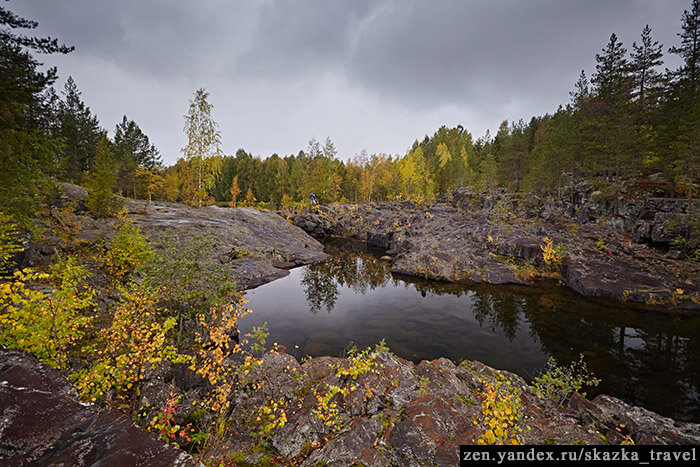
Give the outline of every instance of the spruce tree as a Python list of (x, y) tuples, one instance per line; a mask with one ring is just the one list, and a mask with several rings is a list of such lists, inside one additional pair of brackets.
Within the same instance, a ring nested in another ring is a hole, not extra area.
[(102, 131), (99, 126), (98, 118), (92, 114), (90, 108), (81, 100), (81, 93), (72, 77), (68, 77), (63, 91), (64, 99), (59, 106), (58, 128), (58, 136), (62, 138), (65, 145), (64, 150), (64, 156), (63, 178), (73, 182), (81, 182), (91, 166), (96, 155), (96, 147), (100, 140)]
[(157, 169), (161, 164), (160, 154), (156, 147), (150, 143), (148, 136), (144, 134), (137, 124), (132, 120), (127, 119), (124, 115), (122, 121), (115, 127), (114, 145), (113, 149), (115, 157), (119, 165), (118, 180), (119, 189), (124, 196), (131, 190), (134, 198), (136, 198), (136, 173), (139, 166), (151, 171)]
[(114, 159), (106, 133), (102, 133), (95, 149), (95, 157), (93, 162), (93, 166), (87, 177), (87, 182), (88, 196), (86, 200), (86, 205), (91, 214), (96, 217), (109, 217), (115, 215), (122, 205), (119, 199), (115, 194), (113, 190), (116, 185), (117, 177), (117, 169), (118, 165)]

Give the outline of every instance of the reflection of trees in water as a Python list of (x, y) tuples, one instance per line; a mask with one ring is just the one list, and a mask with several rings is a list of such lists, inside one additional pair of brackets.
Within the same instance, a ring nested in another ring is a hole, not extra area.
[(428, 294), (439, 295), (437, 296), (447, 295), (459, 297), (468, 293), (470, 290), (462, 284), (427, 280), (412, 276), (397, 275), (396, 277), (400, 277), (401, 281), (395, 281), (396, 284), (403, 282), (406, 287), (412, 286), (424, 297)]
[(548, 306), (542, 306), (542, 300), (530, 300), (524, 311), (533, 331), (541, 343), (543, 351), (553, 356), (562, 364), (578, 359), (582, 352), (590, 368), (602, 378), (601, 392), (613, 392), (620, 398), (676, 418), (700, 420), (700, 320), (696, 318), (683, 318), (637, 310), (630, 310), (620, 306), (602, 306), (594, 302), (582, 300), (568, 291), (548, 291)]
[(345, 286), (358, 293), (365, 294), (368, 290), (383, 286), (392, 279), (388, 262), (381, 260), (363, 248), (352, 242), (346, 242), (346, 245), (335, 244), (327, 245), (326, 250), (332, 256), (328, 259), (306, 268), (303, 273), (302, 281), (310, 308), (313, 313), (317, 313), (323, 305), (330, 314), (337, 301), (340, 292), (338, 287)]
[[(678, 329), (658, 329), (632, 328), (620, 326), (617, 354), (613, 356), (625, 370), (625, 374), (636, 382), (645, 382), (630, 388), (636, 400), (647, 402), (652, 406), (671, 403), (677, 413), (672, 414), (676, 418), (692, 417), (696, 421), (700, 420), (700, 373), (700, 344), (697, 330), (691, 334), (686, 329), (681, 336)], [(660, 401), (655, 390), (657, 386), (663, 387), (672, 395), (670, 401)], [(625, 345), (625, 337), (628, 342), (637, 345)]]
[(599, 391), (611, 393), (632, 403), (644, 406), (668, 416), (700, 422), (700, 319), (696, 317), (683, 318), (639, 310), (632, 310), (617, 304), (604, 304), (584, 298), (565, 288), (554, 286), (541, 289), (503, 286), (479, 286), (467, 287), (456, 284), (446, 284), (407, 278), (422, 295), (431, 293), (439, 295), (471, 290), (473, 312), (476, 320), (483, 329), (500, 330), (512, 341), (521, 325), (528, 327), (531, 337), (540, 343), (543, 353), (551, 355), (561, 364), (577, 361), (582, 352), (588, 364), (603, 380)]
[(522, 325), (529, 328), (530, 336), (540, 343), (543, 353), (554, 356), (562, 365), (577, 360), (582, 352), (589, 367), (603, 379), (600, 390), (675, 418), (700, 421), (700, 320), (696, 317), (678, 317), (629, 309), (619, 305), (602, 304), (582, 297), (562, 287), (528, 288), (501, 286), (466, 286), (401, 276), (399, 280), (392, 277), (388, 263), (367, 252), (365, 248), (349, 243), (342, 246), (329, 246), (326, 251), (333, 257), (305, 270), (302, 281), (311, 311), (316, 313), (324, 306), (330, 312), (337, 302), (341, 286), (347, 286), (359, 294), (391, 282), (415, 288), (422, 295), (470, 295), (475, 320), (482, 328), (499, 329), (512, 342)]
[(329, 313), (334, 307), (338, 297), (339, 293), (338, 287), (333, 277), (324, 271), (317, 264), (305, 268), (301, 282), (304, 287), (306, 298), (312, 313), (316, 314), (324, 306)]
[(473, 310), (475, 318), (482, 328), (489, 326), (493, 332), (498, 328), (502, 330), (505, 336), (511, 341), (515, 338), (519, 325), (525, 299), (508, 292), (504, 293), (496, 293), (490, 290), (480, 289), (475, 289), (473, 297)]

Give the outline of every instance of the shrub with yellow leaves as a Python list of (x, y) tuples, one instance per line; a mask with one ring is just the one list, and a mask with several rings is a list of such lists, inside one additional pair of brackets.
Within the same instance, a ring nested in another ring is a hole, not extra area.
[(562, 265), (566, 255), (566, 250), (563, 244), (558, 244), (554, 245), (553, 240), (548, 237), (544, 237), (543, 243), (540, 247), (542, 252), (544, 262), (557, 271), (559, 271)]
[(362, 397), (365, 402), (374, 396), (372, 388), (365, 384), (361, 386), (355, 383), (359, 376), (371, 372), (378, 372), (376, 360), (380, 352), (389, 351), (383, 340), (374, 349), (368, 348), (360, 352), (353, 346), (348, 352), (347, 363), (335, 365), (335, 376), (340, 379), (339, 384), (325, 384), (325, 392), (321, 393), (315, 388), (313, 392), (317, 400), (317, 406), (311, 410), (316, 419), (321, 422), (321, 432), (325, 434), (327, 439), (340, 429), (350, 419), (348, 409), (343, 400), (357, 391), (364, 391)]
[[(69, 352), (77, 346), (92, 323), (92, 318), (94, 290), (84, 285), (89, 273), (73, 258), (69, 258), (52, 265), (49, 274), (34, 272), (29, 269), (14, 272), (14, 280), (0, 283), (0, 341), (8, 347), (25, 349), (52, 367), (66, 369)], [(42, 289), (36, 288), (44, 284)], [(47, 285), (51, 288), (47, 291)]]
[(505, 377), (498, 375), (494, 381), (485, 381), (482, 396), (482, 409), (484, 432), (476, 442), (481, 445), (504, 444), (522, 444), (523, 440), (521, 434), (527, 431), (519, 425), (522, 418), (521, 407), (522, 407), (518, 389), (512, 387)]
[(228, 409), (229, 405), (228, 399), (236, 382), (236, 373), (244, 374), (260, 362), (247, 355), (240, 368), (235, 368), (227, 363), (227, 359), (233, 355), (242, 352), (242, 346), (245, 342), (236, 342), (233, 337), (237, 335), (237, 324), (239, 319), (252, 311), (245, 308), (246, 300), (241, 299), (229, 302), (222, 306), (212, 307), (207, 314), (198, 314), (197, 318), (202, 331), (195, 334), (195, 343), (199, 348), (195, 358), (191, 363), (190, 368), (210, 382), (213, 388), (212, 393), (204, 400), (204, 406), (213, 412), (222, 413)]
[(96, 362), (91, 367), (80, 371), (73, 375), (76, 387), (84, 399), (93, 402), (103, 399), (111, 399), (120, 406), (135, 411), (140, 395), (140, 389), (147, 372), (161, 362), (165, 360), (176, 363), (184, 363), (189, 361), (189, 357), (178, 353), (177, 349), (169, 343), (167, 336), (176, 324), (175, 318), (169, 318), (162, 322), (158, 321), (162, 311), (157, 308), (158, 292), (146, 286), (131, 282), (127, 287), (120, 287), (122, 297), (109, 327), (102, 330), (92, 350)]

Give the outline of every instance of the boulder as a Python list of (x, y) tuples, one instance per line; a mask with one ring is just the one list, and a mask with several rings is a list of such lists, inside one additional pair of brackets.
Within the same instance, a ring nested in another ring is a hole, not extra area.
[(652, 238), (652, 231), (653, 223), (643, 220), (638, 220), (635, 224), (633, 230), (633, 238), (636, 243), (647, 243), (651, 242)]
[[(627, 441), (625, 434), (638, 444), (700, 444), (700, 425), (674, 421), (647, 410), (629, 405), (618, 399), (602, 395), (591, 401), (575, 393), (563, 406), (550, 399), (538, 397), (523, 379), (509, 372), (497, 370), (475, 361), (464, 361), (459, 366), (444, 358), (415, 364), (381, 350), (377, 355), (373, 369), (353, 377), (340, 375), (335, 368), (348, 368), (350, 359), (323, 357), (311, 359), (300, 366), (289, 356), (266, 356), (266, 363), (255, 376), (272, 385), (267, 390), (276, 397), (284, 396), (287, 401), (287, 425), (271, 434), (269, 441), (276, 451), (296, 465), (401, 465), (412, 466), (457, 464), (460, 445), (477, 443), (493, 413), (483, 410), (483, 394), (491, 388), (503, 395), (519, 394), (514, 407), (520, 417), (518, 428), (509, 429), (526, 444), (605, 444), (604, 438), (615, 445)], [(319, 401), (331, 385), (347, 389), (347, 395), (334, 397), (341, 423), (334, 430), (316, 417)], [(263, 399), (245, 398), (239, 401), (235, 414), (250, 413)], [(245, 457), (248, 463), (257, 459), (251, 441), (240, 433), (236, 437), (238, 445), (251, 446)]]

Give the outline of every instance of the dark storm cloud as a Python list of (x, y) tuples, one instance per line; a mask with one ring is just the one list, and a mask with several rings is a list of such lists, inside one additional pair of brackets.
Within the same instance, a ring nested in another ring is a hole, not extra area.
[(361, 0), (349, 2), (320, 1), (270, 1), (262, 3), (257, 13), (257, 26), (253, 32), (254, 37), (250, 48), (231, 65), (231, 72), (258, 75), (264, 75), (269, 78), (287, 79), (291, 75), (295, 77), (325, 72), (328, 68), (344, 67), (348, 61), (353, 40), (364, 20), (384, 2), (372, 0)]
[(40, 23), (39, 35), (50, 35), (76, 47), (76, 51), (58, 62), (61, 77), (73, 75), (85, 98), (107, 128), (113, 126), (125, 114), (138, 120), (172, 163), (183, 145), (182, 116), (194, 89), (203, 86), (210, 91), (225, 143), (233, 140), (232, 153), (240, 146), (261, 155), (297, 152), (313, 134), (321, 139), (330, 134), (344, 157), (366, 150), (401, 153), (413, 140), (436, 130), (441, 125), (462, 125), (480, 137), (487, 128), (496, 129), (502, 119), (515, 120), (554, 111), (565, 103), (582, 68), (590, 78), (595, 69), (595, 58), (615, 31), (629, 52), (645, 24), (651, 25), (654, 38), (664, 44), (666, 67), (677, 68), (677, 58), (667, 53), (668, 47), (677, 44), (683, 10), (689, 8), (692, 0), (296, 0), (200, 1), (156, 0), (15, 0), (2, 5)]
[(286, 78), (320, 73), (329, 68), (341, 71), (347, 79), (373, 93), (392, 96), (406, 103), (441, 105), (499, 96), (504, 97), (545, 91), (565, 78), (571, 86), (582, 68), (592, 68), (595, 54), (604, 46), (612, 32), (628, 37), (631, 30), (638, 32), (660, 12), (673, 10), (679, 19), (683, 2), (643, 2), (632, 0), (560, 1), (446, 1), (386, 0), (370, 2), (349, 2), (283, 1), (267, 2), (261, 10), (253, 48), (238, 59), (237, 73)]
[[(111, 60), (120, 66), (162, 78), (183, 76), (191, 78), (221, 73), (234, 80), (261, 79), (277, 81), (310, 78), (328, 72), (340, 73), (352, 84), (360, 85), (373, 94), (390, 95), (407, 103), (441, 105), (491, 94), (506, 96), (546, 89), (563, 78), (575, 79), (581, 68), (592, 68), (594, 56), (605, 44), (611, 32), (617, 32), (629, 49), (644, 25), (649, 22), (658, 34), (653, 18), (670, 11), (678, 28), (685, 1), (595, 0), (580, 1), (544, 0), (519, 1), (505, 0), (476, 1), (360, 0), (347, 1), (273, 0), (258, 2), (175, 2), (171, 0), (104, 2), (91, 0), (53, 1), (23, 0), (22, 10), (32, 17), (41, 17), (44, 30), (80, 47), (81, 53)], [(661, 28), (667, 28), (667, 19), (662, 17)]]
[(22, 4), (12, 2), (10, 6), (28, 17), (40, 19), (40, 32), (59, 37), (63, 42), (76, 45), (78, 54), (87, 58), (91, 57), (112, 62), (125, 69), (144, 75), (153, 76), (163, 80), (180, 77), (193, 78), (216, 72), (227, 55), (235, 51), (241, 42), (239, 35), (249, 33), (250, 22), (254, 19), (255, 4), (231, 3), (216, 1), (180, 2), (168, 0), (126, 0), (115, 2), (107, 2), (91, 0), (65, 0), (61, 1), (23, 0)]

